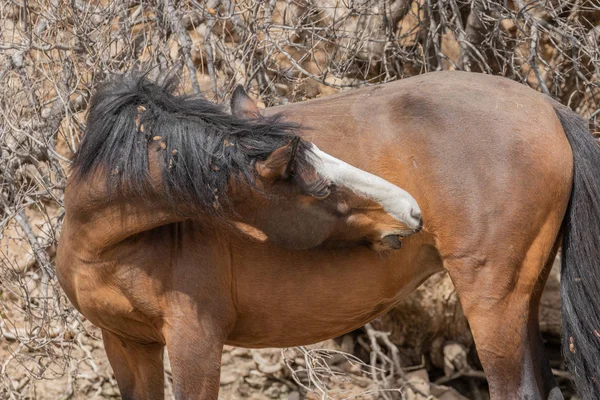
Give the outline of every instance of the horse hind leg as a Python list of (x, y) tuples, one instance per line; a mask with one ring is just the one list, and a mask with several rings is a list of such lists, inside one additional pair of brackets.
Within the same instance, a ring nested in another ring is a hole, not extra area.
[[(511, 255), (509, 249), (502, 253), (485, 247), (472, 252), (483, 256), (444, 256), (444, 263), (454, 283), (472, 331), (480, 360), (488, 380), (491, 399), (532, 399), (555, 400), (564, 399), (554, 379), (544, 348), (539, 326), (538, 313), (541, 294), (557, 251), (560, 222), (556, 220), (546, 224), (529, 246), (521, 260)], [(462, 249), (459, 254), (469, 254)], [(496, 245), (502, 241), (492, 240)]]
[(158, 343), (142, 344), (121, 337), (113, 333), (103, 329), (102, 335), (106, 353), (115, 375), (122, 399), (127, 400), (164, 400), (164, 373), (163, 360), (164, 346)]
[[(534, 290), (530, 298), (529, 311), (529, 317), (527, 327), (527, 337), (526, 342), (531, 354), (527, 359), (528, 364), (525, 369), (525, 373), (524, 382), (530, 385), (536, 384), (541, 393), (547, 394), (546, 398), (549, 400), (562, 400), (563, 396), (558, 387), (555, 380), (547, 358), (539, 324), (539, 309), (540, 299), (548, 277), (549, 273), (552, 268), (560, 243), (560, 235), (554, 245), (539, 275), (534, 287)], [(532, 392), (536, 393), (536, 387), (525, 388), (524, 393)], [(532, 263), (533, 270), (541, 264)], [(527, 268), (527, 264), (523, 264), (521, 268)]]

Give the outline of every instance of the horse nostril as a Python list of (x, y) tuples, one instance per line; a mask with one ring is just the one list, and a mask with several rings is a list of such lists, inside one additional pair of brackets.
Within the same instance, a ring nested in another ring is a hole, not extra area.
[(417, 233), (421, 231), (423, 226), (423, 222), (421, 218), (419, 225), (414, 229), (415, 233)]
[(411, 215), (414, 219), (418, 221), (418, 225), (415, 229), (414, 228), (415, 232), (419, 232), (422, 228), (423, 224), (422, 216), (420, 211), (415, 209), (412, 209), (411, 211)]

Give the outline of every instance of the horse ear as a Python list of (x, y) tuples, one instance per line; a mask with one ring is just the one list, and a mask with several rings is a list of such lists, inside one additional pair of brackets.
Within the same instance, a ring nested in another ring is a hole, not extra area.
[(258, 175), (265, 179), (269, 180), (286, 179), (290, 176), (300, 139), (299, 137), (295, 137), (291, 142), (275, 150), (264, 160), (257, 161), (255, 167)]
[(260, 111), (253, 99), (247, 94), (242, 85), (238, 85), (235, 89), (232, 95), (230, 105), (232, 114), (238, 117), (252, 119), (261, 117)]

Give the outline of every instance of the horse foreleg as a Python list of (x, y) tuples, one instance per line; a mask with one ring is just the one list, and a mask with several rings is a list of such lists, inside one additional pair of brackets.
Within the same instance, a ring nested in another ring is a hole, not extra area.
[(177, 400), (200, 400), (217, 399), (220, 383), (221, 356), (225, 339), (225, 335), (219, 325), (207, 319), (195, 320), (193, 317), (187, 320), (175, 323), (169, 326), (165, 333), (167, 344), (168, 355), (172, 370), (174, 395)]
[(127, 400), (164, 400), (164, 379), (163, 356), (164, 348), (162, 344), (155, 343), (149, 344), (141, 344), (121, 337), (106, 330), (102, 330), (102, 334), (105, 350), (115, 375), (122, 399)]
[(488, 380), (491, 399), (530, 399), (557, 400), (563, 397), (554, 380), (541, 337), (538, 319), (539, 300), (557, 248), (545, 240), (535, 240), (522, 262), (517, 262), (507, 257), (503, 260), (481, 257), (450, 257), (444, 262), (454, 283), (472, 331), (480, 360)]

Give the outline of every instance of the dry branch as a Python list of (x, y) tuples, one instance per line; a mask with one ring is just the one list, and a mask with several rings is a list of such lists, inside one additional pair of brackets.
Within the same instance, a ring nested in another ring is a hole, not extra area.
[[(0, 296), (1, 331), (9, 352), (0, 369), (0, 397), (27, 398), (40, 380), (69, 375), (67, 393), (102, 391), (109, 379), (93, 363), (90, 349), (100, 345), (88, 323), (83, 321), (62, 294), (53, 272), (54, 253), (62, 219), (62, 200), (70, 159), (76, 151), (85, 123), (85, 110), (97, 84), (111, 74), (142, 67), (157, 77), (179, 67), (182, 77), (182, 90), (222, 101), (237, 83), (242, 83), (268, 107), (443, 69), (457, 69), (503, 75), (551, 95), (589, 119), (591, 127), (599, 133), (600, 7), (592, 1), (527, 1), (501, 2), (489, 0), (270, 0), (149, 0), (105, 1), (13, 0), (0, 4)], [(384, 387), (391, 387), (404, 374), (395, 342), (369, 325), (362, 343), (372, 356), (370, 375)], [(319, 364), (310, 353), (304, 352), (305, 360)], [(312, 372), (315, 382), (322, 378), (317, 370)]]

